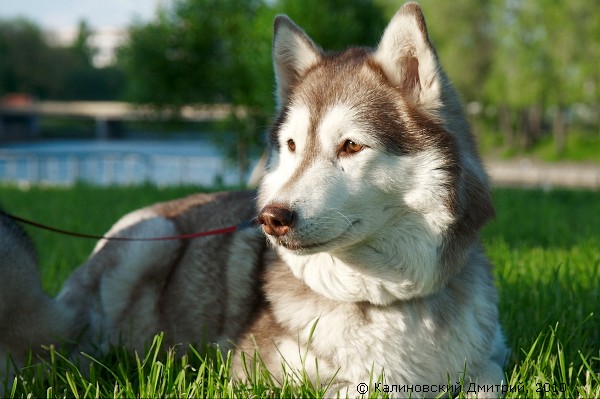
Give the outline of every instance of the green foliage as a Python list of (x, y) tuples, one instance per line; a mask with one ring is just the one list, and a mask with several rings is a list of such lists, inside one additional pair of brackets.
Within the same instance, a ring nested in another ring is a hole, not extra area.
[[(258, 71), (263, 72), (265, 64), (269, 62), (269, 46), (264, 44), (270, 28), (254, 30), (264, 7), (259, 1), (231, 0), (190, 0), (175, 2), (172, 10), (163, 10), (155, 21), (131, 27), (129, 43), (121, 50), (120, 60), (128, 76), (128, 97), (136, 102), (149, 103), (161, 106), (180, 106), (185, 104), (202, 102), (211, 103), (226, 102), (253, 106), (262, 100), (251, 97), (258, 90), (251, 87)], [(256, 40), (256, 34), (262, 35), (262, 40)]]
[(560, 154), (556, 152), (555, 146), (551, 137), (545, 136), (539, 139), (535, 146), (527, 149), (519, 149), (506, 147), (502, 145), (502, 137), (495, 132), (484, 132), (479, 134), (479, 143), (481, 152), (488, 157), (499, 158), (527, 157), (549, 162), (562, 161), (566, 159), (570, 161), (583, 162), (591, 162), (600, 163), (600, 135), (580, 130), (574, 130), (569, 133), (567, 138), (564, 151)]
[(91, 36), (93, 32), (92, 31), (85, 20), (81, 20), (79, 23), (78, 32), (76, 37), (71, 47), (71, 51), (81, 64), (88, 66), (92, 66), (93, 57), (97, 54), (97, 49), (91, 47), (89, 43)]
[(181, 105), (200, 102), (225, 102), (245, 106), (265, 114), (271, 114), (274, 106), (273, 95), (274, 78), (271, 61), (272, 22), (276, 13), (287, 13), (299, 23), (321, 44), (328, 49), (341, 49), (351, 44), (373, 45), (379, 37), (385, 25), (381, 10), (370, 1), (311, 0), (307, 2), (288, 1), (268, 2), (261, 0), (180, 0), (170, 9), (163, 10), (155, 21), (147, 24), (135, 25), (130, 30), (130, 41), (121, 51), (119, 59), (128, 75), (128, 96), (133, 101), (164, 106)]
[(101, 100), (117, 97), (123, 82), (123, 76), (118, 68), (114, 67), (97, 68), (92, 65), (92, 59), (96, 50), (89, 45), (90, 28), (82, 21), (79, 28), (79, 33), (72, 47), (61, 47), (50, 44), (39, 27), (27, 20), (18, 19), (0, 22), (0, 95), (16, 92), (27, 93), (40, 99), (60, 99)]
[(20, 19), (12, 21), (0, 21), (0, 80), (0, 94), (11, 92), (28, 92), (42, 97), (49, 96), (56, 96), (60, 89), (62, 81), (59, 71), (53, 68), (48, 68), (48, 65), (57, 65), (62, 58), (64, 62), (69, 62), (68, 52), (60, 51), (53, 51), (45, 42), (41, 30), (30, 21)]
[[(493, 193), (498, 217), (483, 230), (483, 243), (496, 268), (495, 273), (500, 293), (500, 316), (513, 355), (506, 372), (510, 386), (523, 386), (525, 391), (508, 393), (506, 397), (600, 397), (600, 385), (600, 261), (600, 192), (498, 189)], [(287, 380), (282, 388), (276, 387), (266, 373), (258, 373), (254, 385), (234, 384), (229, 381), (230, 357), (210, 349), (202, 351), (192, 348), (182, 358), (164, 347), (161, 336), (157, 336), (151, 348), (144, 354), (129, 354), (119, 347), (100, 357), (68, 361), (51, 347), (48, 360), (25, 369), (12, 391), (1, 391), (4, 381), (0, 381), (0, 395), (9, 397), (44, 396), (93, 397), (322, 397), (323, 391), (314, 387), (300, 375), (297, 382)], [(3, 207), (12, 212), (54, 225), (99, 235), (123, 214), (136, 208), (155, 202), (179, 197), (198, 191), (197, 187), (176, 187), (159, 189), (151, 185), (104, 189), (80, 184), (72, 189), (33, 187), (26, 190), (4, 185), (0, 189)], [(61, 236), (27, 228), (40, 253), (44, 287), (54, 295), (62, 283), (90, 252), (95, 242)], [(566, 386), (566, 392), (538, 393), (539, 386), (546, 383), (550, 386)], [(370, 397), (378, 397), (376, 393), (369, 391)], [(460, 392), (457, 397), (465, 397), (465, 392)]]
[(281, 0), (275, 3), (277, 12), (289, 15), (302, 29), (306, 31), (313, 40), (324, 49), (330, 51), (339, 51), (344, 50), (350, 46), (361, 46), (374, 47), (379, 40), (388, 21), (384, 14), (383, 9), (370, 0), (305, 0), (301, 2), (293, 0)]
[[(588, 106), (594, 109), (599, 118), (597, 105), (600, 98), (600, 83), (597, 76), (585, 73), (593, 65), (597, 65), (600, 59), (596, 51), (589, 53), (587, 48), (597, 48), (598, 32), (593, 32), (593, 26), (598, 23), (598, 13), (590, 13), (589, 2), (583, 0), (567, 1), (543, 1), (535, 2), (494, 0), (491, 9), (491, 23), (495, 50), (492, 55), (490, 71), (485, 83), (485, 94), (481, 99), (504, 110), (499, 115), (500, 128), (505, 134), (505, 145), (527, 149), (551, 130), (555, 141), (555, 152), (560, 155), (565, 151), (567, 134), (569, 129), (568, 111), (574, 104), (588, 100)], [(552, 127), (544, 130), (544, 124)]]

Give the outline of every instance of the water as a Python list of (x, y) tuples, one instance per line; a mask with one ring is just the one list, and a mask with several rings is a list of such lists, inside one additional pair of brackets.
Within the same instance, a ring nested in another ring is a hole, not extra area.
[(31, 142), (5, 144), (0, 149), (0, 181), (8, 181), (20, 183), (37, 183), (59, 185), (69, 185), (81, 180), (100, 185), (118, 184), (135, 184), (150, 182), (159, 185), (191, 184), (209, 186), (216, 184), (234, 185), (240, 183), (240, 177), (235, 166), (227, 162), (222, 152), (206, 138), (189, 139), (161, 140), (156, 139), (98, 140), (47, 140)]

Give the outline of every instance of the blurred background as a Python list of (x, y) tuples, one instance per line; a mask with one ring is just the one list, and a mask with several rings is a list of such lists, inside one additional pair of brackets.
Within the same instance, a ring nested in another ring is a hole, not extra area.
[[(274, 116), (273, 75), (270, 55), (273, 16), (286, 12), (324, 49), (341, 50), (350, 45), (376, 46), (386, 24), (402, 2), (386, 0), (119, 0), (88, 1), (66, 0), (0, 0), (0, 181), (69, 185), (82, 180), (104, 185), (148, 182), (164, 185), (185, 183), (214, 186), (243, 185), (262, 153), (265, 132)], [(600, 3), (595, 0), (422, 0), (431, 36), (442, 62), (461, 95), (493, 180), (499, 184), (540, 184), (539, 176), (558, 176), (571, 182), (562, 185), (600, 187)], [(536, 175), (527, 183), (526, 170)]]

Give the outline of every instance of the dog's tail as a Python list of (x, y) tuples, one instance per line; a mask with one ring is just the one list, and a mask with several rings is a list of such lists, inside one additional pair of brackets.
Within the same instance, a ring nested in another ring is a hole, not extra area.
[[(22, 228), (13, 220), (0, 210), (0, 377), (6, 376), (12, 363), (21, 366), (27, 353), (30, 349), (34, 351), (41, 350), (41, 345), (57, 344), (61, 338), (69, 338), (67, 333), (73, 326), (74, 317), (71, 311), (45, 293), (42, 288), (38, 267), (38, 259), (33, 243)], [(13, 362), (9, 361), (9, 355)]]

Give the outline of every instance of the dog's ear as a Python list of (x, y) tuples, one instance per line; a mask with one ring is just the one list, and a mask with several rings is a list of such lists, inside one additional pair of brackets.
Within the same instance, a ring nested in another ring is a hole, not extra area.
[(273, 60), (275, 72), (277, 88), (277, 99), (279, 108), (286, 103), (291, 89), (306, 71), (320, 60), (322, 52), (320, 48), (313, 43), (303, 30), (296, 25), (286, 15), (280, 15), (275, 18), (274, 25), (273, 54)]
[(419, 5), (415, 3), (407, 3), (400, 8), (390, 22), (385, 31), (374, 55), (375, 60), (381, 65), (389, 81), (395, 86), (401, 89), (407, 99), (423, 108), (433, 111), (441, 107), (441, 91), (445, 78), (438, 61), (436, 52), (430, 41), (424, 17)]

